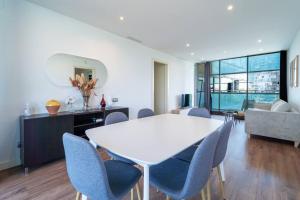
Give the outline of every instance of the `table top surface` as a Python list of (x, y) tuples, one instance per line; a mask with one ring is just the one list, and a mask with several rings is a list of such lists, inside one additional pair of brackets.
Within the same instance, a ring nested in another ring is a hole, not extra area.
[(192, 145), (198, 142), (210, 134), (223, 125), (223, 121), (212, 119), (173, 114), (165, 114), (139, 119), (135, 119), (124, 122), (114, 124), (86, 130), (86, 134), (89, 139), (98, 145), (118, 155), (131, 160), (141, 165), (154, 165), (168, 159)]

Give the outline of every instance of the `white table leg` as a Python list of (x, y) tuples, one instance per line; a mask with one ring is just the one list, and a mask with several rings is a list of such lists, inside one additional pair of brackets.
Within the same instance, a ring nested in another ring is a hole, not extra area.
[(224, 165), (222, 161), (220, 164), (220, 169), (222, 181), (225, 182), (225, 176)]
[(149, 165), (145, 165), (143, 166), (144, 170), (144, 175), (143, 173), (144, 179), (144, 187), (143, 196), (143, 200), (149, 200)]

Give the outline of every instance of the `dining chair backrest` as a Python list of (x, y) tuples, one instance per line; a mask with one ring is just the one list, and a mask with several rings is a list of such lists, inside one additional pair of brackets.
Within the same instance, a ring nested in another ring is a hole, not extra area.
[(137, 117), (138, 118), (143, 118), (147, 117), (154, 116), (154, 114), (153, 110), (152, 110), (148, 108), (144, 108), (140, 110), (139, 111)]
[(65, 153), (67, 171), (70, 181), (77, 191), (85, 195), (91, 199), (103, 199), (107, 200), (111, 199), (115, 199), (110, 189), (109, 185), (105, 167), (103, 161), (97, 153), (95, 149), (88, 141), (84, 139), (69, 133), (65, 133), (63, 136), (63, 142)]
[(231, 120), (227, 122), (218, 130), (220, 131), (220, 135), (219, 140), (217, 144), (214, 158), (213, 167), (213, 168), (218, 166), (224, 159), (226, 154), (228, 142), (231, 131), (231, 129), (233, 125), (233, 120)]
[(126, 121), (128, 121), (128, 118), (124, 113), (120, 112), (114, 112), (110, 113), (106, 118), (105, 121), (105, 125), (108, 125), (121, 122)]
[(180, 199), (184, 198), (188, 198), (193, 196), (197, 194), (205, 185), (206, 184), (211, 172), (216, 146), (217, 143), (219, 138), (219, 131), (217, 130), (211, 134), (204, 139), (197, 148), (194, 154), (191, 162), (189, 167), (187, 176), (182, 192), (181, 190)]
[(198, 117), (211, 118), (210, 112), (205, 108), (192, 108), (188, 113), (189, 116), (194, 116)]

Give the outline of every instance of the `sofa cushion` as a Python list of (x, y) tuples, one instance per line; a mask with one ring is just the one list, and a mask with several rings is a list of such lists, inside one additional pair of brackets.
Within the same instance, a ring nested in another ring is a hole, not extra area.
[(291, 106), (286, 102), (282, 100), (280, 100), (277, 102), (273, 105), (272, 104), (271, 111), (276, 112), (289, 112), (291, 110)]
[(277, 100), (273, 102), (270, 110), (273, 111), (277, 108), (276, 107), (280, 104), (280, 99), (277, 99)]

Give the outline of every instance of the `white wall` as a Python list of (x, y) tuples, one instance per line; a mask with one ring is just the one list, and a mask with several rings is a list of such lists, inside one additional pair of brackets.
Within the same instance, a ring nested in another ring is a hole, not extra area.
[[(300, 56), (300, 30), (299, 30), (292, 43), (288, 51), (288, 73), (287, 71), (288, 77), (288, 97), (289, 103), (290, 103), (294, 106), (300, 111), (300, 87), (294, 88), (290, 87), (290, 64), (293, 59), (298, 55)], [(300, 78), (300, 68), (299, 71), (299, 75), (298, 75)]]
[(0, 99), (0, 169), (6, 168), (19, 164), (19, 151), (16, 147), (19, 140), (19, 116), (22, 112), (25, 103), (29, 103), (34, 106), (37, 113), (46, 112), (44, 105), (47, 100), (54, 98), (63, 101), (69, 95), (79, 94), (73, 87), (57, 87), (49, 81), (45, 73), (47, 59), (55, 53), (66, 53), (100, 60), (106, 65), (108, 72), (108, 79), (104, 87), (96, 92), (111, 97), (119, 97), (119, 105), (128, 106), (130, 110), (130, 117), (134, 118), (141, 107), (153, 107), (153, 59), (168, 63), (169, 71), (169, 86), (168, 109), (176, 108), (176, 96), (182, 93), (193, 93), (193, 64), (149, 48), (107, 32), (27, 2), (18, 0), (6, 0), (4, 8), (0, 9), (0, 36), (1, 48)]

